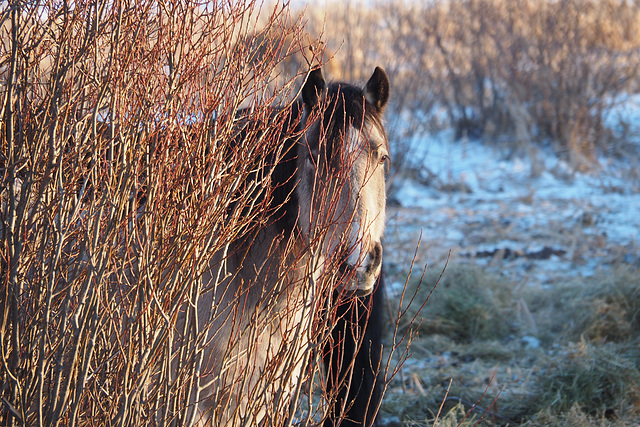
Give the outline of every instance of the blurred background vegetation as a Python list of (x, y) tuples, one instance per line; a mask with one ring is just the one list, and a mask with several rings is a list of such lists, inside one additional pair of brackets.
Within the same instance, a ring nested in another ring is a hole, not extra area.
[(520, 1), (494, 0), (409, 1), (391, 0), (387, 1), (327, 1), (306, 9), (306, 31), (326, 39), (333, 77), (362, 80), (374, 66), (381, 64), (389, 74), (393, 90), (391, 112), (387, 129), (393, 141), (395, 169), (410, 167), (407, 146), (417, 136), (453, 128), (456, 139), (475, 138), (504, 149), (507, 155), (525, 155), (531, 159), (531, 173), (535, 176), (541, 172), (540, 149), (548, 148), (578, 171), (592, 172), (599, 170), (598, 155), (623, 157), (637, 154), (637, 145), (628, 143), (637, 133), (636, 125), (625, 118), (611, 116), (611, 109), (639, 91), (640, 43), (640, 2), (620, 0), (524, 0)]

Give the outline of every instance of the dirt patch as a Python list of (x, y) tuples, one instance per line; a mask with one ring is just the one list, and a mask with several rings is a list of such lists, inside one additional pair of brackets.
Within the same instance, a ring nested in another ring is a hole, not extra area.
[(475, 254), (467, 253), (462, 253), (461, 256), (466, 257), (484, 258), (488, 257), (490, 258), (509, 259), (524, 258), (532, 260), (547, 260), (554, 256), (561, 257), (567, 254), (567, 251), (563, 249), (556, 249), (545, 245), (541, 250), (529, 251), (521, 249), (513, 249), (509, 247), (501, 248), (496, 248), (492, 250), (477, 251)]

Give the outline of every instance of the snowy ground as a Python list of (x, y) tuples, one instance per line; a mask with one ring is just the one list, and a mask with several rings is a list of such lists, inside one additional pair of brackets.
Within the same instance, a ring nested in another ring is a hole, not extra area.
[[(453, 142), (450, 133), (444, 133), (417, 141), (414, 159), (422, 166), (421, 172), (394, 184), (395, 189), (389, 196), (387, 226), (385, 240), (385, 258), (389, 299), (396, 299), (404, 285), (412, 258), (419, 271), (426, 265), (433, 271), (440, 272), (450, 256), (448, 268), (462, 263), (479, 265), (520, 289), (528, 289), (544, 293), (571, 280), (592, 283), (589, 277), (623, 264), (640, 267), (640, 176), (634, 163), (629, 160), (600, 159), (602, 169), (592, 175), (572, 173), (566, 165), (553, 156), (539, 153), (538, 173), (532, 176), (531, 161), (513, 157), (509, 159), (497, 149), (475, 141)], [(439, 397), (438, 382), (443, 378), (449, 378), (466, 389), (474, 389), (476, 397), (486, 390), (488, 396), (497, 396), (501, 391), (503, 400), (510, 392), (512, 401), (517, 401), (531, 389), (538, 367), (543, 359), (560, 353), (566, 343), (559, 342), (546, 349), (537, 337), (523, 332), (516, 340), (503, 342), (504, 360), (497, 364), (498, 375), (507, 379), (507, 391), (502, 391), (500, 384), (485, 385), (496, 367), (495, 360), (471, 357), (468, 361), (451, 349), (457, 344), (447, 338), (423, 337), (414, 345), (412, 358), (406, 362), (399, 377), (394, 380), (385, 397), (389, 410), (381, 412), (382, 425), (431, 425), (431, 420), (406, 424), (406, 414), (435, 392)], [(411, 398), (412, 392), (416, 399), (404, 404), (396, 403)], [(449, 341), (433, 345), (433, 339)], [(427, 412), (438, 408), (429, 406)]]
[(560, 276), (588, 276), (617, 262), (639, 263), (640, 189), (637, 181), (629, 180), (628, 173), (634, 167), (626, 162), (601, 159), (602, 170), (594, 175), (572, 174), (562, 162), (551, 156), (544, 157), (544, 170), (538, 177), (531, 177), (530, 161), (517, 158), (507, 160), (495, 149), (474, 141), (452, 143), (448, 132), (433, 138), (424, 138), (418, 145), (423, 152), (417, 156), (424, 164), (426, 173), (397, 183), (397, 190), (391, 194), (386, 235), (385, 260), (388, 264), (406, 265), (413, 255), (418, 238), (422, 237), (417, 259), (418, 265), (442, 266), (450, 249), (454, 260), (463, 258), (495, 267), (524, 284), (539, 284), (552, 283)]

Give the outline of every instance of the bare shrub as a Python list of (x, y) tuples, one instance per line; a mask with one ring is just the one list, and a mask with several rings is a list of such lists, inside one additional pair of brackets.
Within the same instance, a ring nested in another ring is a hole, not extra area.
[[(213, 323), (199, 324), (196, 307), (203, 291), (200, 279), (211, 263), (210, 254), (225, 253), (231, 243), (276, 220), (267, 205), (275, 190), (270, 185), (270, 167), (284, 156), (279, 141), (291, 124), (285, 114), (274, 114), (274, 105), (288, 109), (296, 95), (294, 78), (321, 62), (322, 50), (303, 35), (301, 19), (296, 20), (280, 5), (269, 9), (255, 2), (200, 6), (175, 3), (76, 3), (8, 4), (1, 16), (0, 74), (3, 78), (1, 112), (2, 229), (2, 272), (0, 332), (2, 343), (0, 424), (6, 425), (143, 425), (190, 424), (198, 420), (194, 405), (199, 399), (198, 381), (206, 362), (202, 351)], [(310, 406), (301, 408), (294, 393), (294, 406), (282, 408), (263, 396), (248, 395), (256, 407), (267, 405), (275, 423), (289, 422), (314, 423), (325, 417), (330, 396), (315, 397), (321, 370), (322, 351), (306, 354), (305, 390)], [(319, 297), (309, 334), (322, 349), (335, 316), (332, 291), (346, 279), (329, 275), (318, 284)], [(269, 368), (262, 378), (289, 374), (286, 348), (278, 365)], [(302, 60), (291, 77), (285, 75), (283, 62), (297, 54)], [(390, 343), (390, 352), (410, 343), (414, 335), (407, 332)], [(380, 380), (386, 384), (398, 368), (383, 366)], [(252, 372), (241, 372), (238, 382), (249, 381)], [(245, 106), (240, 121), (237, 111)], [(398, 360), (409, 356), (405, 349)]]
[[(50, 3), (42, 5), (13, 5), (3, 12), (2, 170), (3, 174), (2, 396), (8, 403), (1, 414), (5, 424), (73, 424), (98, 421), (124, 425), (150, 423), (162, 412), (159, 423), (185, 418), (192, 377), (170, 378), (177, 315), (181, 306), (199, 293), (196, 279), (208, 265), (207, 256), (260, 224), (260, 205), (250, 205), (261, 187), (241, 187), (264, 156), (275, 155), (278, 140), (262, 129), (246, 129), (242, 144), (230, 145), (236, 136), (234, 113), (242, 104), (251, 104), (254, 117), (263, 117), (277, 95), (289, 96), (291, 84), (268, 89), (271, 72), (278, 58), (300, 48), (296, 26), (290, 26), (269, 55), (248, 62), (246, 51), (236, 48), (239, 33), (258, 32), (249, 16), (258, 9), (255, 3), (206, 9), (172, 3), (132, 5)], [(271, 27), (288, 18), (285, 11), (275, 9), (268, 19)], [(200, 344), (194, 339), (179, 349), (182, 358)], [(282, 42), (291, 33), (293, 42)]]

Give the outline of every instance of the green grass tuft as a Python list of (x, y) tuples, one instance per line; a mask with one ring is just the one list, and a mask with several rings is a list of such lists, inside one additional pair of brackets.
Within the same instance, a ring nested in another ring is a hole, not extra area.
[[(484, 272), (481, 268), (468, 265), (458, 265), (449, 267), (446, 271), (426, 308), (423, 312), (423, 320), (420, 326), (421, 334), (441, 334), (462, 342), (469, 342), (480, 339), (501, 340), (513, 332), (511, 294), (512, 284), (497, 276)], [(434, 283), (438, 278), (432, 274), (427, 276), (427, 283)]]

